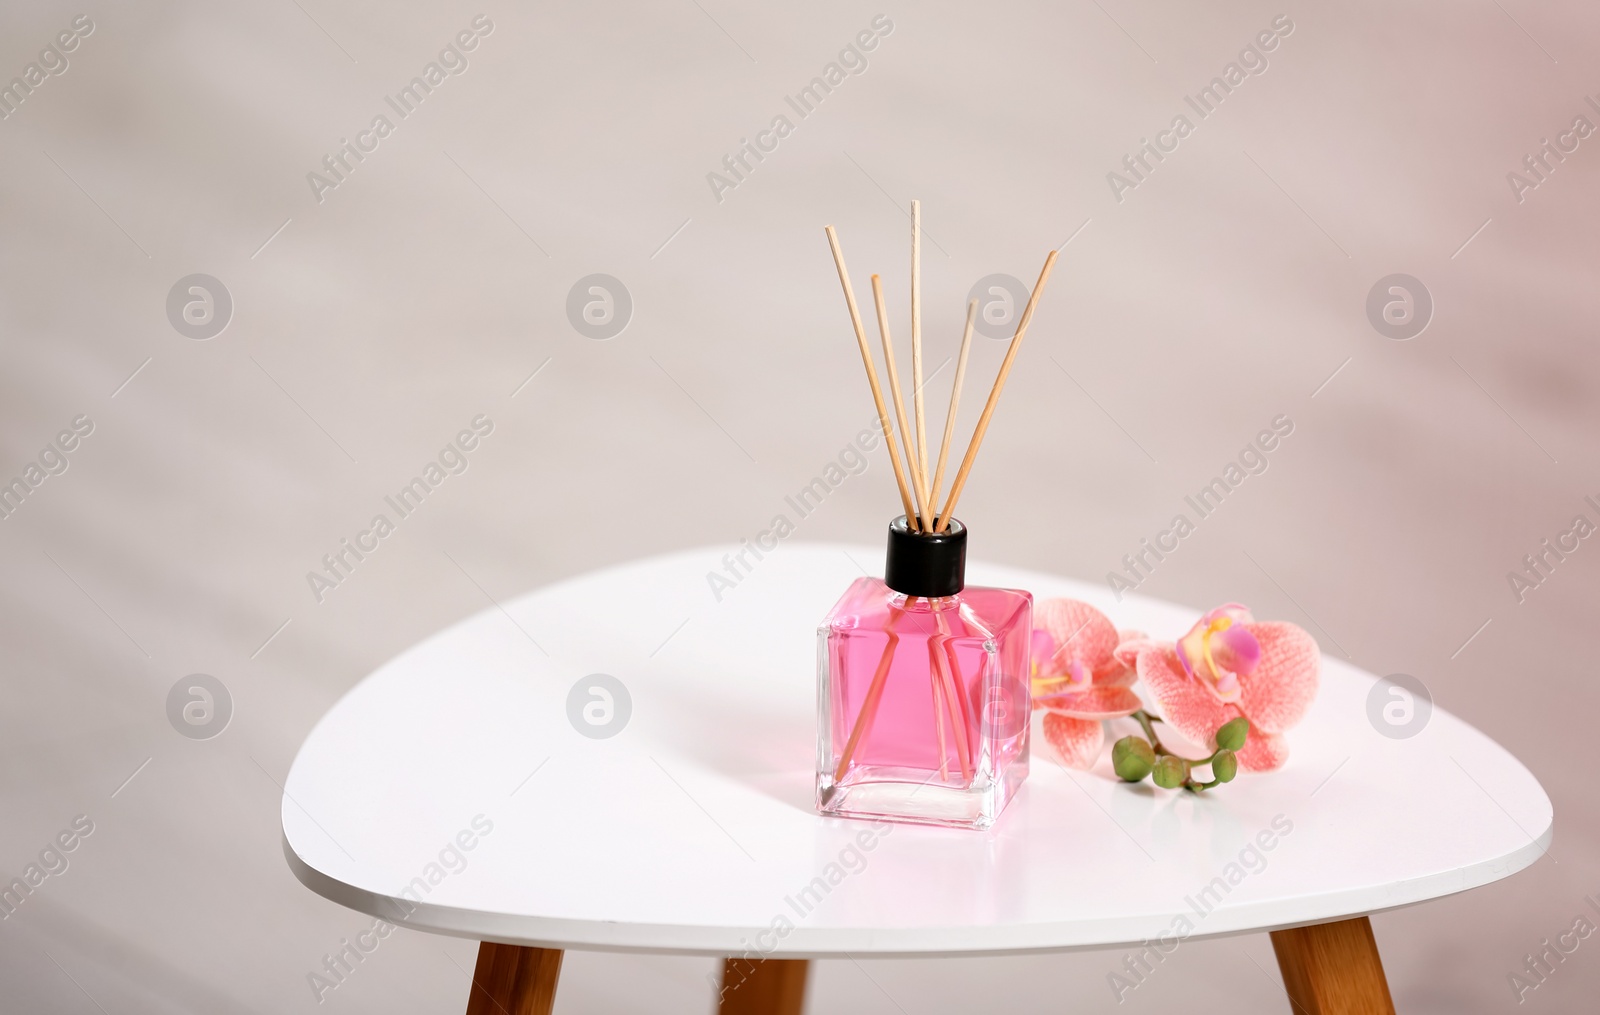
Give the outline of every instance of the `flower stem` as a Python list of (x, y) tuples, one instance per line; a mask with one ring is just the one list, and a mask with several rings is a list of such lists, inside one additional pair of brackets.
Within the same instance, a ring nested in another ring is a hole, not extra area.
[[(1151, 715), (1141, 708), (1132, 713), (1129, 717), (1138, 722), (1156, 754), (1181, 757), (1164, 746), (1155, 732), (1153, 724), (1162, 721), (1159, 717)], [(1191, 776), (1183, 783), (1182, 788), (1197, 793), (1218, 785), (1221, 780), (1214, 779), (1208, 782), (1197, 781)], [(1204, 759), (1185, 759), (1191, 767), (1211, 764), (1221, 752), (1220, 748)]]
[(1138, 722), (1157, 755), (1169, 753), (1161, 743), (1153, 728), (1153, 721), (1161, 721), (1150, 715), (1143, 709), (1138, 709), (1129, 716)]

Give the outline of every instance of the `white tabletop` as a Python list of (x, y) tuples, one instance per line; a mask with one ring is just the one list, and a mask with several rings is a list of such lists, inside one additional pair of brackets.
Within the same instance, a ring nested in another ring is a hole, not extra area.
[[(1530, 772), (1489, 738), (1437, 707), (1421, 732), (1403, 740), (1381, 735), (1367, 717), (1372, 676), (1326, 656), (1321, 691), (1307, 719), (1290, 733), (1292, 757), (1278, 773), (1247, 774), (1203, 797), (1117, 783), (1104, 760), (1097, 772), (1066, 771), (1035, 733), (1031, 777), (992, 830), (979, 832), (825, 819), (813, 812), (815, 626), (852, 579), (881, 565), (882, 547), (792, 544), (770, 553), (718, 603), (707, 580), (730, 547), (688, 551), (586, 575), (489, 608), (399, 655), (345, 694), (308, 736), (287, 779), (282, 814), (285, 853), (299, 880), (332, 901), (394, 919), (394, 897), (419, 877), (407, 926), (471, 938), (550, 947), (793, 957), (1001, 953), (1064, 949), (1278, 928), (1365, 914), (1466, 890), (1508, 876), (1540, 858), (1552, 839), (1552, 805)], [(1091, 600), (1121, 625), (1175, 638), (1199, 612), (1133, 596), (1117, 604), (1103, 586), (973, 562), (968, 581)], [(626, 726), (605, 740), (582, 735), (569, 718), (569, 691), (596, 672), (617, 677), (632, 701)]]

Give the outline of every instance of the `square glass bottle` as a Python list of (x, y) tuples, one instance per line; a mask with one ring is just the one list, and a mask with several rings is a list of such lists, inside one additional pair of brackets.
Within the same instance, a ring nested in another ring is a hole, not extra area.
[(1032, 596), (1025, 591), (964, 586), (966, 529), (953, 518), (943, 534), (912, 532), (903, 515), (890, 524), (885, 579), (860, 578), (851, 585), (818, 629), (818, 731), (817, 808), (823, 814), (982, 829), (992, 825), (1028, 773), (1029, 757)]

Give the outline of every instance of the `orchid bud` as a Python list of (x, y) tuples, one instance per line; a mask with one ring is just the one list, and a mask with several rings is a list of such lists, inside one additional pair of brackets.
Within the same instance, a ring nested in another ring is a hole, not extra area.
[(1150, 773), (1156, 761), (1154, 750), (1146, 740), (1139, 736), (1131, 735), (1120, 739), (1114, 745), (1112, 755), (1114, 769), (1119, 778), (1129, 782), (1138, 782)]
[(1211, 763), (1213, 778), (1220, 783), (1231, 782), (1236, 776), (1238, 769), (1238, 764), (1236, 756), (1231, 750), (1224, 749), (1218, 751)]
[(1156, 785), (1168, 789), (1176, 789), (1183, 785), (1189, 774), (1189, 767), (1187, 761), (1174, 755), (1163, 755), (1156, 762), (1152, 771), (1152, 778)]
[(1248, 718), (1241, 716), (1226, 723), (1217, 730), (1215, 737), (1218, 748), (1229, 751), (1238, 751), (1245, 745), (1250, 726)]

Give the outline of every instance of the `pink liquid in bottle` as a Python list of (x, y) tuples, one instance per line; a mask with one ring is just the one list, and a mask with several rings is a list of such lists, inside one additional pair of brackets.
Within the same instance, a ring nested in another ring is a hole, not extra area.
[(824, 814), (979, 828), (991, 826), (1028, 773), (1029, 685), (1032, 598), (1023, 591), (963, 586), (966, 530), (953, 520), (946, 534), (926, 535), (908, 531), (903, 518), (891, 525), (887, 579), (861, 578), (853, 583), (819, 628), (819, 715), (817, 807)]

